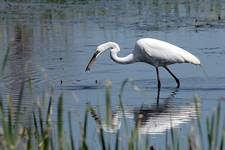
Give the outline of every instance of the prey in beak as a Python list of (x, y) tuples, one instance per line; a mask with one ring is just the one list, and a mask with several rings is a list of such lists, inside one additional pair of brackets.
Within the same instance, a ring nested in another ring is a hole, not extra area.
[(90, 66), (95, 63), (96, 63), (96, 61), (97, 55), (101, 52), (97, 51), (93, 54), (93, 55), (88, 64), (87, 65), (86, 70), (85, 68), (85, 72), (90, 70)]

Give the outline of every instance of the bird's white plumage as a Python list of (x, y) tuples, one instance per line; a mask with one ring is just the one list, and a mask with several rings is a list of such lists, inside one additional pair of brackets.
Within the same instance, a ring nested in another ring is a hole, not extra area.
[(181, 48), (171, 44), (167, 42), (161, 41), (156, 39), (148, 38), (144, 38), (139, 40), (136, 42), (135, 48), (133, 52), (137, 57), (136, 56), (137, 61), (140, 61), (148, 63), (154, 66), (164, 66), (176, 63), (185, 63), (200, 64), (200, 63), (199, 59), (190, 53), (185, 50)]
[(120, 57), (117, 55), (120, 50), (120, 48), (118, 44), (114, 42), (110, 42), (104, 43), (98, 46), (96, 51), (86, 67), (86, 71), (90, 69), (90, 65), (94, 63), (97, 57), (107, 49), (111, 49), (111, 51), (110, 55), (112, 60), (118, 63), (123, 64), (129, 64), (137, 62), (144, 62), (154, 66), (156, 69), (158, 84), (158, 96), (156, 97), (159, 97), (159, 93), (161, 85), (159, 77), (159, 72), (158, 68), (161, 67), (165, 68), (176, 81), (178, 89), (180, 85), (179, 79), (171, 72), (167, 66), (172, 64), (179, 63), (191, 63), (196, 65), (200, 65), (200, 60), (196, 57), (187, 51), (181, 48), (164, 41), (157, 40), (157, 39), (148, 38), (145, 38), (138, 40), (135, 45), (135, 47), (132, 53), (124, 57)]

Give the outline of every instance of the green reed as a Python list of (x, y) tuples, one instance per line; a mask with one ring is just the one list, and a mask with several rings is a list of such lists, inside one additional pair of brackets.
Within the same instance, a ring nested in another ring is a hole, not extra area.
[[(39, 103), (33, 111), (31, 115), (31, 122), (27, 127), (21, 123), (23, 92), (27, 84), (31, 85), (33, 84), (24, 82), (21, 86), (18, 103), (15, 108), (11, 95), (7, 97), (7, 104), (1, 97), (0, 102), (0, 128), (2, 128), (2, 137), (0, 143), (2, 143), (0, 147), (2, 149), (7, 149), (11, 150), (20, 149), (24, 149), (31, 150), (36, 149), (40, 150), (57, 149), (63, 150), (68, 149), (74, 150), (76, 149), (85, 150), (92, 149), (91, 144), (89, 142), (89, 130), (91, 119), (95, 121), (96, 133), (98, 136), (96, 146), (104, 150), (113, 149), (117, 150), (122, 149), (129, 149), (133, 150), (138, 149), (155, 149), (156, 145), (150, 145), (150, 140), (148, 135), (144, 139), (140, 140), (139, 128), (141, 121), (140, 119), (137, 120), (133, 129), (128, 128), (128, 123), (125, 117), (125, 111), (123, 103), (123, 92), (126, 90), (125, 85), (131, 81), (127, 79), (122, 83), (118, 98), (118, 105), (123, 115), (123, 121), (125, 129), (125, 134), (118, 129), (114, 134), (110, 134), (111, 138), (109, 139), (109, 133), (105, 133), (103, 126), (110, 127), (112, 123), (112, 117), (111, 92), (112, 84), (106, 84), (105, 91), (105, 115), (104, 120), (97, 111), (95, 107), (88, 103), (83, 117), (84, 121), (81, 124), (81, 130), (80, 135), (75, 135), (72, 128), (79, 128), (73, 125), (72, 120), (71, 112), (64, 109), (63, 100), (63, 94), (60, 94), (58, 98), (53, 97), (53, 89), (49, 93), (47, 99), (43, 96), (43, 101), (48, 101), (48, 106), (44, 107), (42, 103)], [(206, 119), (202, 118), (200, 111), (200, 105), (199, 98), (195, 96), (196, 118), (193, 122), (192, 128), (194, 132), (188, 135), (184, 141), (180, 138), (179, 131), (175, 128), (171, 128), (166, 135), (166, 143), (165, 148), (173, 150), (186, 149), (195, 150), (206, 149), (211, 150), (218, 149), (222, 150), (224, 147), (225, 126), (223, 118), (221, 116), (221, 105), (219, 104), (211, 116), (207, 116)], [(57, 113), (56, 124), (52, 122), (53, 113)], [(80, 143), (76, 144), (74, 139), (80, 136)], [(67, 134), (65, 126), (66, 121), (68, 121), (68, 129), (69, 133)], [(68, 120), (64, 119), (65, 114), (68, 114)], [(53, 107), (53, 103), (57, 102), (57, 107)], [(109, 141), (113, 137), (115, 142)], [(205, 120), (205, 124), (200, 123)], [(52, 134), (58, 135), (56, 137)], [(198, 125), (194, 125), (195, 122)]]

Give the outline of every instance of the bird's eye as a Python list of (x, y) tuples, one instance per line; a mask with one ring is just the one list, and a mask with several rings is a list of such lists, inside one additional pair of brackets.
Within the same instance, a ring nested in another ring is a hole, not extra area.
[(96, 54), (99, 54), (101, 52), (98, 50), (96, 50)]

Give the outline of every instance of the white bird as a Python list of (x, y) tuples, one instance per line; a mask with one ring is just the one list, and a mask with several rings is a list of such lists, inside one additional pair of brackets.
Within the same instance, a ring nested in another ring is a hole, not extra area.
[(94, 54), (88, 64), (85, 71), (90, 70), (90, 65), (93, 64), (98, 56), (108, 49), (111, 49), (111, 54), (110, 52), (111, 59), (117, 63), (122, 64), (129, 64), (137, 62), (143, 62), (151, 65), (155, 67), (156, 69), (158, 84), (158, 89), (160, 89), (161, 85), (159, 75), (159, 69), (157, 68), (161, 67), (165, 68), (172, 76), (176, 81), (178, 89), (180, 85), (179, 79), (171, 72), (167, 66), (172, 64), (181, 63), (189, 63), (197, 65), (200, 65), (200, 61), (197, 57), (185, 50), (181, 48), (164, 41), (156, 40), (158, 39), (146, 38), (142, 38), (137, 41), (133, 50), (132, 53), (124, 57), (120, 57), (117, 55), (120, 50), (120, 48), (118, 44), (114, 42), (107, 42), (98, 46), (95, 53)]

